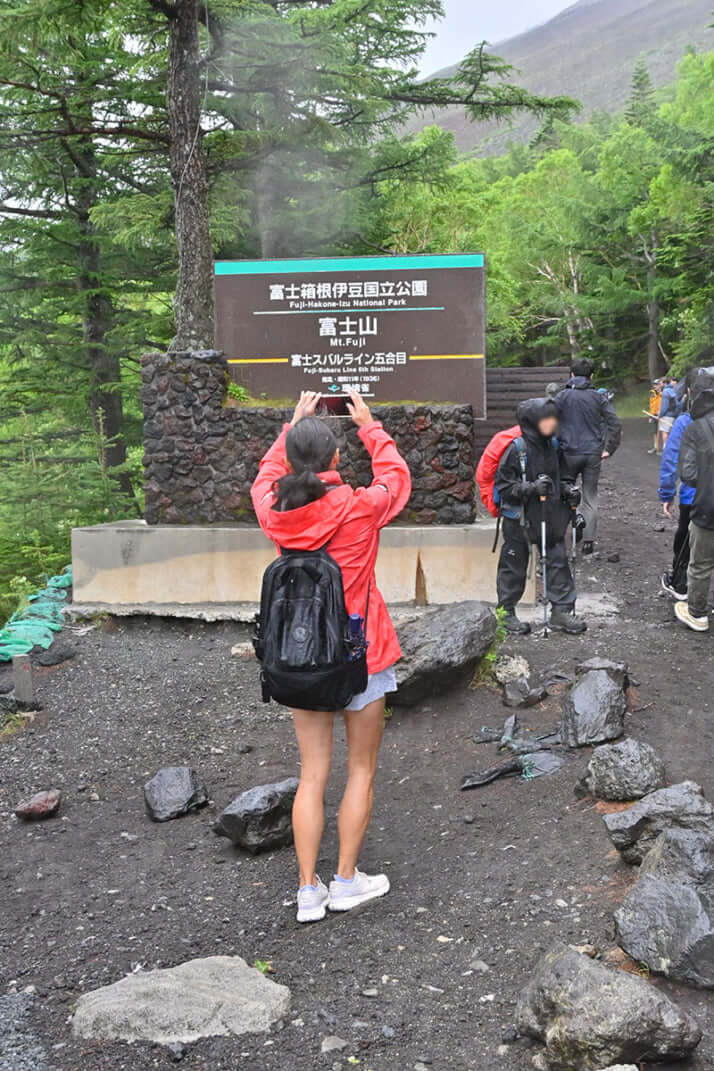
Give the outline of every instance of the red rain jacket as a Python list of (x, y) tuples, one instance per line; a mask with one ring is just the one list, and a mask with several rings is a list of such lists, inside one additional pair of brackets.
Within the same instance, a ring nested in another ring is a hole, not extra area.
[(514, 440), (520, 437), (522, 433), (519, 424), (494, 435), (485, 449), (478, 464), (476, 471), (476, 481), (478, 485), (482, 503), (493, 517), (498, 517), (499, 509), (494, 500), (494, 488), (496, 472), (502, 457), (506, 450)]
[(290, 426), (285, 425), (280, 436), (261, 461), (259, 473), (251, 489), (252, 502), (261, 528), (279, 548), (314, 550), (324, 546), (341, 567), (347, 612), (365, 614), (368, 586), (371, 581), (368, 623), (368, 672), (375, 674), (395, 663), (401, 656), (397, 635), (376, 582), (374, 571), (378, 548), (380, 530), (402, 511), (411, 494), (411, 478), (407, 464), (400, 455), (394, 442), (378, 422), (374, 421), (359, 429), (359, 436), (371, 457), (374, 479), (369, 487), (356, 489), (344, 484), (338, 473), (332, 470), (319, 475), (322, 481), (333, 489), (323, 497), (302, 507), (284, 512), (274, 510), (273, 484), (289, 471), (284, 442)]

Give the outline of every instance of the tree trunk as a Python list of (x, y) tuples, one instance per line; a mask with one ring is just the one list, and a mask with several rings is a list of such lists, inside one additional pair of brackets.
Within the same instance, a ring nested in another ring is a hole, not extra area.
[(667, 372), (667, 365), (662, 353), (660, 342), (660, 307), (655, 291), (657, 279), (657, 257), (658, 247), (656, 234), (652, 233), (650, 237), (650, 242), (643, 241), (643, 249), (647, 270), (647, 291), (649, 295), (647, 305), (648, 333), (648, 377), (652, 381)]
[(174, 192), (176, 236), (179, 270), (174, 302), (176, 334), (171, 346), (172, 351), (211, 348), (215, 345), (214, 267), (209, 222), (208, 195), (201, 126), (202, 95), (198, 27), (199, 0), (174, 0), (169, 21), (169, 57), (167, 87), (167, 108), (171, 141), (170, 164)]
[[(78, 274), (78, 288), (83, 299), (82, 318), (85, 356), (90, 375), (90, 403), (95, 431), (108, 440), (104, 460), (109, 468), (124, 464), (126, 460), (126, 446), (123, 434), (123, 406), (120, 388), (121, 371), (119, 356), (107, 347), (107, 336), (114, 322), (114, 311), (111, 299), (101, 285), (102, 268), (100, 251), (91, 217), (91, 210), (95, 203), (97, 171), (94, 148), (90, 140), (82, 144), (74, 146), (72, 156), (81, 184), (76, 206), (80, 237), (77, 252)], [(119, 473), (115, 477), (122, 492), (133, 496), (133, 490), (128, 473)]]

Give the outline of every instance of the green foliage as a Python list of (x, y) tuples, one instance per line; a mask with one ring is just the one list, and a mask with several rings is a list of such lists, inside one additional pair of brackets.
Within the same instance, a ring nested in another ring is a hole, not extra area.
[[(172, 298), (177, 268), (171, 163), (183, 146), (170, 144), (167, 99), (171, 5), (160, 0), (97, 0), (73, 5), (63, 0), (0, 0), (0, 460), (8, 492), (0, 501), (0, 589), (5, 610), (16, 600), (13, 576), (35, 581), (67, 559), (71, 528), (141, 511), (141, 414), (139, 402), (139, 362), (142, 351), (165, 348), (174, 333)], [(456, 159), (450, 138), (438, 130), (419, 139), (404, 135), (405, 123), (417, 110), (438, 105), (458, 105), (473, 121), (520, 112), (567, 115), (577, 106), (570, 99), (538, 97), (510, 84), (510, 68), (479, 45), (451, 78), (421, 80), (417, 74), (429, 20), (442, 14), (442, 0), (210, 0), (200, 8), (202, 138), (192, 142), (205, 155), (213, 247), (220, 257), (367, 252), (376, 203), (391, 184), (405, 192), (416, 182), (437, 189)], [(179, 74), (178, 95), (192, 94), (190, 64)], [(238, 384), (228, 394), (245, 403)]]
[(249, 399), (249, 394), (245, 387), (233, 380), (229, 380), (226, 392), (227, 396), (241, 403), (246, 403)]
[(370, 236), (374, 245), (400, 252), (446, 252), (482, 249), (488, 256), (488, 360), (493, 364), (563, 363), (583, 352), (595, 358), (601, 382), (623, 383), (660, 374), (670, 365), (676, 373), (686, 369), (714, 345), (714, 53), (689, 54), (680, 62), (678, 83), (659, 106), (644, 63), (638, 63), (625, 116), (594, 116), (588, 124), (576, 125), (551, 114), (530, 146), (519, 146), (499, 158), (448, 161), (453, 151), (450, 136), (431, 126), (420, 135), (425, 145), (436, 146), (446, 137), (436, 174), (403, 190), (397, 180), (383, 185)]

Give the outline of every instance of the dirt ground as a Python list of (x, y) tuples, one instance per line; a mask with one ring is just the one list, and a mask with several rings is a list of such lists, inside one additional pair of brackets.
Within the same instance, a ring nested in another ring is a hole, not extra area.
[[(358, 1066), (365, 1071), (404, 1071), (421, 1062), (434, 1071), (520, 1071), (532, 1065), (524, 1042), (502, 1047), (518, 994), (551, 941), (592, 942), (603, 954), (614, 947), (613, 911), (634, 878), (614, 854), (593, 800), (576, 801), (573, 788), (588, 758), (579, 751), (557, 775), (528, 782), (508, 778), (471, 793), (458, 792), (462, 775), (496, 761), (495, 745), (475, 745), (471, 737), (483, 724), (500, 725), (507, 714), (495, 687), (458, 691), (394, 714), (388, 723), (377, 784), (375, 813), (361, 862), (365, 869), (385, 868), (392, 882), (392, 894), (357, 914), (328, 917), (322, 924), (299, 928), (294, 918), (295, 872), (290, 849), (253, 858), (241, 854), (209, 828), (214, 817), (241, 789), (296, 773), (297, 759), (290, 720), (279, 709), (259, 703), (255, 664), (230, 657), (230, 648), (247, 635), (242, 625), (113, 619), (79, 639), (75, 659), (37, 673), (43, 711), (28, 729), (0, 741), (0, 989), (36, 987), (33, 1026), (55, 1071), (141, 1071), (172, 1066), (167, 1050), (146, 1044), (76, 1042), (68, 1021), (77, 994), (120, 978), (132, 969), (170, 966), (197, 956), (228, 953), (271, 962), (275, 979), (292, 989), (291, 1015), (270, 1034), (205, 1040), (189, 1046), (181, 1065), (189, 1071), (279, 1071)], [(714, 798), (711, 658), (714, 635), (697, 635), (675, 625), (671, 602), (659, 597), (659, 575), (669, 560), (673, 523), (664, 520), (656, 498), (657, 460), (648, 455), (644, 422), (629, 424), (621, 451), (604, 469), (599, 556), (579, 569), (582, 589), (612, 596), (621, 613), (595, 622), (584, 637), (510, 640), (505, 650), (523, 653), (537, 672), (595, 655), (627, 660), (640, 685), (638, 711), (628, 717), (628, 733), (647, 740), (665, 757), (669, 780), (694, 779)], [(196, 815), (157, 826), (145, 815), (141, 786), (160, 766), (190, 763), (209, 785), (212, 804)], [(656, 982), (697, 1016), (706, 1033), (695, 1060), (678, 1068), (714, 1071), (712, 994)], [(50, 785), (63, 789), (60, 817), (28, 827), (11, 817), (17, 800)], [(330, 819), (320, 860), (321, 874), (329, 879), (335, 861), (335, 813), (344, 771), (344, 749), (339, 740), (328, 799)], [(537, 729), (557, 722), (559, 701), (555, 696), (522, 718)], [(320, 1055), (321, 1040), (334, 1033), (349, 1042), (343, 1053)]]

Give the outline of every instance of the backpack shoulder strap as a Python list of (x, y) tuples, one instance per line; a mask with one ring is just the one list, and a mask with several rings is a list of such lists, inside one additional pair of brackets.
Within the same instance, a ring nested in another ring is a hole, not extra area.
[(527, 483), (527, 459), (526, 444), (523, 437), (518, 437), (512, 442), (516, 449), (520, 468), (522, 481)]

